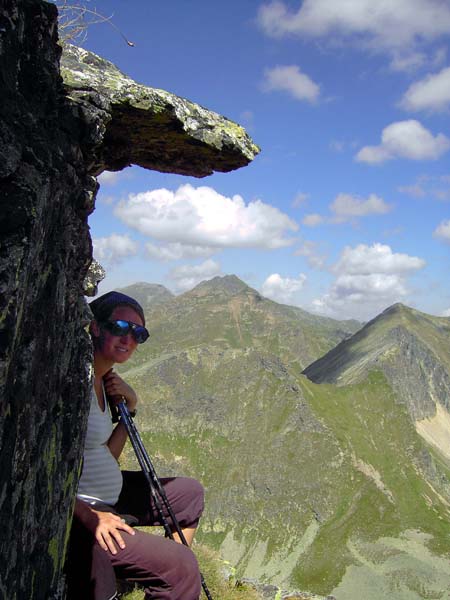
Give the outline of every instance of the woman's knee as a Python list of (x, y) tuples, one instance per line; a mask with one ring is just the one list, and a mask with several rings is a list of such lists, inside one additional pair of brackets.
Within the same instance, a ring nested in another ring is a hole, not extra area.
[(179, 477), (168, 481), (165, 485), (170, 503), (182, 528), (194, 528), (196, 527), (204, 509), (204, 488), (196, 479), (184, 477)]
[(197, 600), (201, 592), (201, 582), (199, 569), (197, 560), (194, 554), (188, 547), (178, 544), (173, 548), (172, 563), (172, 568), (168, 569), (165, 574), (166, 584), (171, 591), (170, 596), (171, 600)]
[(202, 485), (198, 480), (191, 478), (184, 478), (187, 482), (188, 493), (192, 496), (192, 501), (200, 507), (202, 512), (204, 505), (204, 489)]

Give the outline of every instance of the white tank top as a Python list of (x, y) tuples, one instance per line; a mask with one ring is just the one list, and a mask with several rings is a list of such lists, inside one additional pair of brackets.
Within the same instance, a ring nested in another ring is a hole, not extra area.
[(86, 437), (82, 472), (78, 488), (77, 496), (82, 500), (89, 502), (100, 500), (106, 504), (113, 505), (117, 502), (122, 487), (123, 479), (118, 463), (108, 448), (107, 443), (113, 430), (110, 414), (106, 407), (106, 400), (104, 412), (100, 409), (96, 395), (93, 388)]

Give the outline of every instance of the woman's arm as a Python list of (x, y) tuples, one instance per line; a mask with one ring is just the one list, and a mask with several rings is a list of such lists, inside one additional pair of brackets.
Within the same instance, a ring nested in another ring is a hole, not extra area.
[(119, 530), (125, 531), (131, 535), (135, 534), (134, 530), (123, 521), (120, 516), (112, 513), (97, 511), (87, 503), (76, 497), (74, 512), (74, 517), (77, 519), (92, 533), (99, 544), (105, 551), (108, 551), (115, 555), (117, 552), (117, 546), (122, 549), (125, 548), (125, 543)]
[[(138, 399), (136, 394), (132, 388), (120, 377), (111, 369), (103, 378), (106, 395), (114, 400), (116, 398), (125, 399), (129, 411), (131, 412), (135, 410)], [(116, 460), (119, 458), (127, 439), (127, 432), (125, 427), (121, 422), (115, 428), (109, 439), (107, 444), (110, 451)]]

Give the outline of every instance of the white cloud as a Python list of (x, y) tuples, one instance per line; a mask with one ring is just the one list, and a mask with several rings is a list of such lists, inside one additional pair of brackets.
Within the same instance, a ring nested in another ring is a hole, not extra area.
[(185, 265), (177, 267), (171, 270), (169, 274), (170, 279), (174, 282), (175, 289), (181, 292), (186, 291), (191, 289), (201, 282), (222, 274), (220, 264), (210, 259), (198, 265)]
[(357, 318), (364, 320), (371, 318), (393, 303), (405, 300), (410, 292), (407, 283), (407, 277), (425, 266), (425, 261), (419, 258), (400, 253), (393, 253), (389, 246), (377, 243), (370, 246), (362, 244), (355, 247), (346, 247), (331, 271), (337, 276), (328, 293), (313, 302), (313, 309), (322, 313), (341, 318)]
[(340, 274), (360, 275), (381, 274), (387, 275), (394, 274), (405, 274), (419, 269), (425, 267), (425, 261), (419, 258), (400, 253), (393, 253), (390, 247), (387, 245), (376, 243), (371, 246), (361, 244), (353, 248), (349, 246), (345, 247), (339, 260), (333, 268), (333, 272)]
[(375, 194), (370, 194), (366, 200), (359, 197), (350, 195), (351, 194), (340, 193), (338, 195), (330, 206), (330, 210), (335, 214), (339, 222), (343, 222), (356, 217), (363, 217), (375, 214), (385, 214), (391, 211), (392, 206), (388, 204), (381, 198)]
[(417, 198), (422, 198), (427, 196), (435, 198), (441, 201), (446, 201), (450, 200), (450, 177), (447, 175), (420, 175), (413, 184), (398, 187), (398, 191)]
[(227, 198), (206, 185), (196, 188), (187, 184), (179, 187), (177, 191), (173, 192), (164, 188), (131, 195), (116, 207), (115, 213), (122, 221), (146, 235), (160, 241), (181, 244), (185, 246), (201, 246), (211, 248), (255, 248), (274, 249), (291, 245), (295, 240), (286, 234), (298, 231), (298, 225), (285, 214), (276, 208), (259, 200), (252, 201), (246, 205), (242, 197), (238, 195)]
[(292, 207), (297, 208), (305, 204), (306, 204), (310, 197), (310, 194), (302, 192), (298, 192), (300, 193), (297, 193), (292, 203)]
[(305, 286), (306, 276), (301, 273), (297, 279), (287, 278), (282, 277), (277, 273), (269, 275), (262, 286), (261, 291), (263, 295), (278, 302), (287, 304), (292, 303), (297, 293)]
[(148, 255), (149, 256), (154, 259), (162, 261), (171, 261), (190, 258), (203, 258), (208, 257), (217, 252), (218, 248), (212, 248), (204, 246), (197, 246), (185, 245), (178, 243), (172, 243), (165, 245), (156, 245), (148, 242), (145, 247)]
[(125, 259), (138, 253), (139, 248), (139, 244), (126, 235), (120, 235), (114, 233), (107, 237), (93, 239), (93, 252), (96, 259), (102, 264), (107, 264), (109, 265), (118, 264)]
[(443, 311), (442, 310), (441, 316), (446, 317), (450, 317), (450, 308), (448, 309), (447, 309)]
[(398, 191), (405, 194), (418, 198), (423, 198), (426, 194), (425, 190), (421, 182), (416, 182), (415, 184), (404, 186), (400, 186), (398, 187)]
[(381, 138), (381, 144), (377, 146), (367, 146), (361, 149), (356, 156), (356, 161), (365, 162), (372, 164), (380, 163), (397, 158), (404, 158), (414, 160), (426, 160), (437, 159), (450, 148), (450, 140), (442, 133), (434, 136), (419, 122), (415, 120), (408, 120), (392, 123), (383, 130)]
[(395, 71), (416, 71), (426, 63), (427, 57), (425, 53), (421, 52), (415, 52), (411, 51), (406, 53), (394, 53), (394, 56), (390, 64), (391, 69)]
[(119, 172), (117, 172), (103, 171), (97, 178), (98, 182), (102, 185), (107, 185), (112, 186), (116, 184), (118, 180)]
[(307, 260), (310, 267), (318, 269), (322, 269), (325, 265), (326, 257), (318, 252), (318, 246), (317, 242), (311, 241), (306, 241), (293, 253), (297, 256), (304, 256)]
[(385, 214), (391, 211), (392, 206), (384, 201), (383, 199), (375, 194), (370, 194), (366, 199), (346, 193), (339, 193), (329, 207), (334, 216), (330, 217), (314, 213), (306, 215), (302, 220), (302, 224), (309, 227), (315, 227), (322, 224), (340, 224), (360, 218), (372, 215), (378, 215)]
[(325, 222), (325, 219), (320, 214), (314, 213), (312, 214), (305, 215), (305, 216), (302, 220), (302, 224), (309, 227), (315, 227)]
[(442, 240), (445, 242), (450, 243), (450, 219), (448, 220), (442, 221), (435, 230), (433, 234), (433, 236)]
[(419, 111), (423, 110), (436, 111), (440, 111), (444, 110), (450, 106), (450, 67), (442, 69), (438, 74), (431, 74), (410, 86), (404, 95), (400, 103), (401, 107), (409, 111)]
[(307, 75), (301, 72), (298, 66), (292, 65), (290, 66), (278, 66), (271, 69), (266, 69), (263, 84), (264, 91), (286, 91), (293, 97), (298, 100), (305, 100), (311, 103), (317, 102), (320, 92), (320, 87)]
[(304, 0), (297, 11), (290, 9), (285, 2), (275, 0), (261, 6), (258, 13), (259, 24), (268, 35), (275, 37), (282, 37), (288, 35), (308, 36), (333, 41), (338, 40), (379, 51), (390, 52), (400, 62), (399, 54), (405, 62), (409, 53), (416, 53), (415, 47), (420, 46), (443, 35), (447, 35), (450, 28), (450, 7), (447, 2), (440, 0), (383, 0), (376, 2), (372, 0)]
[(123, 169), (125, 170), (115, 172), (109, 171), (103, 171), (97, 178), (97, 179), (101, 186), (114, 186), (121, 180), (126, 179), (130, 179), (132, 176), (131, 171), (127, 169)]

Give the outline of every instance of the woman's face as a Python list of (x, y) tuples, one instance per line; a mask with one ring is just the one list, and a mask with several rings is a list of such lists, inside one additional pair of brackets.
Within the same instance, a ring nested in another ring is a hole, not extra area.
[[(131, 332), (123, 336), (114, 336), (108, 331), (102, 328), (100, 333), (101, 337), (100, 346), (95, 350), (101, 354), (103, 359), (116, 363), (124, 363), (131, 357), (138, 345)], [(108, 320), (110, 321), (119, 320), (125, 320), (139, 325), (143, 325), (142, 319), (131, 307), (125, 306), (116, 307)]]

